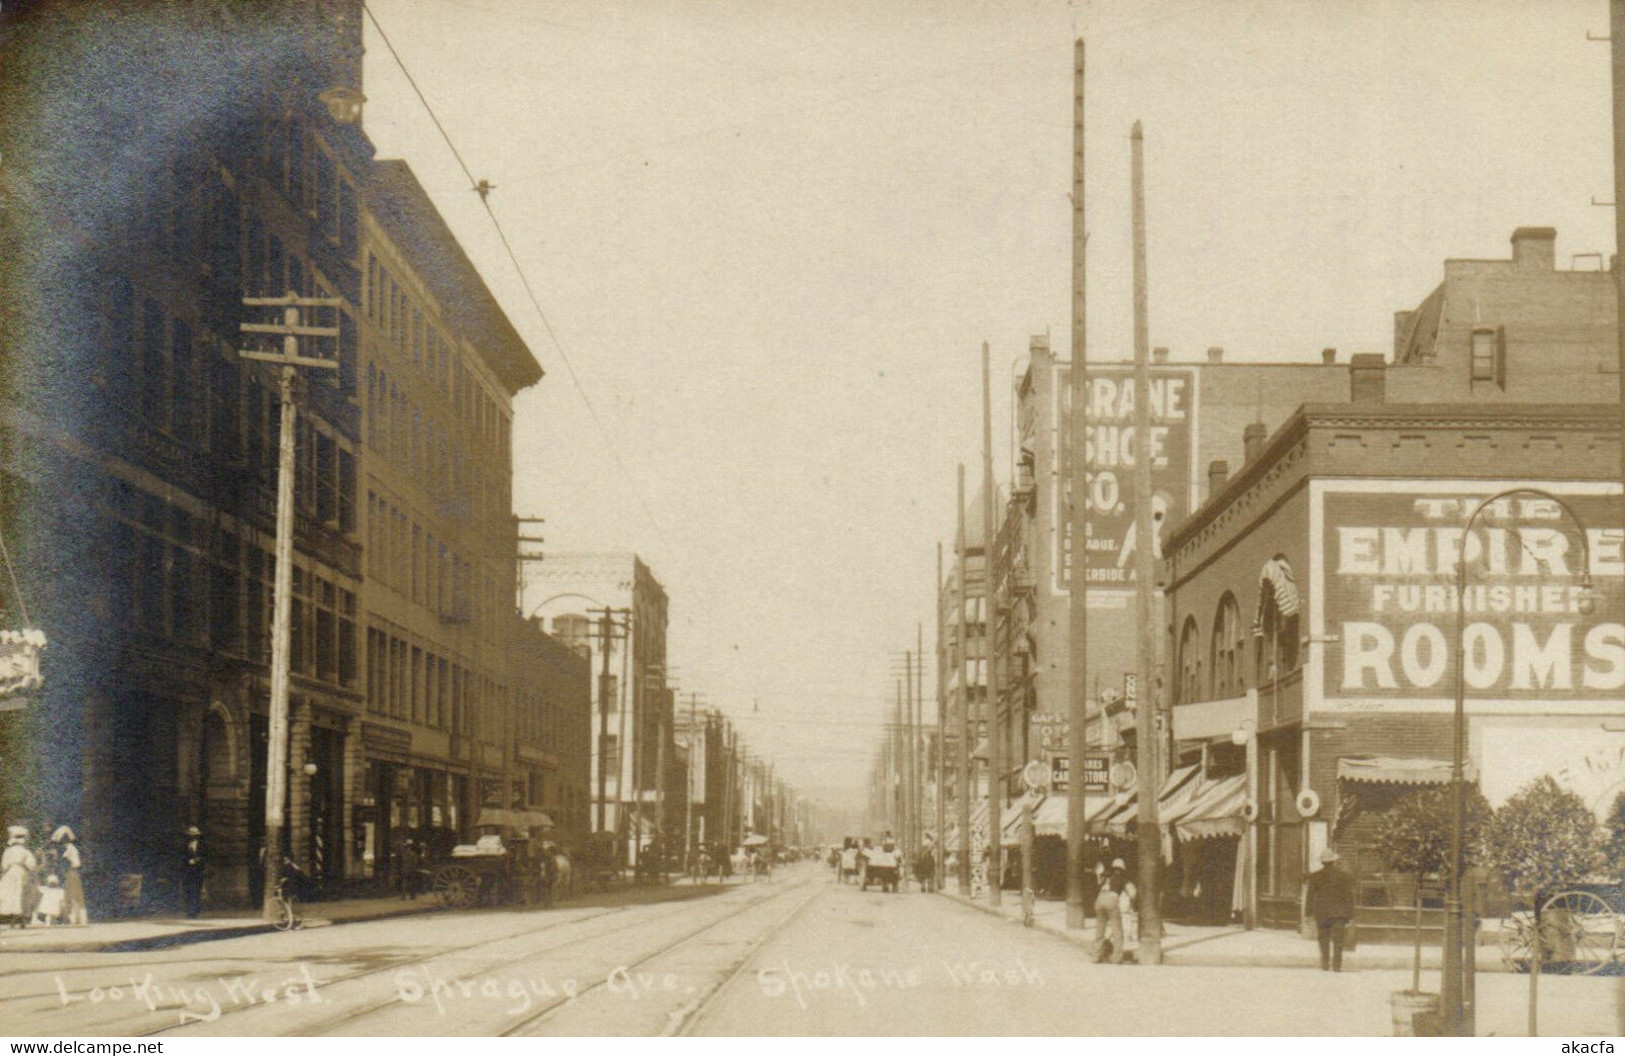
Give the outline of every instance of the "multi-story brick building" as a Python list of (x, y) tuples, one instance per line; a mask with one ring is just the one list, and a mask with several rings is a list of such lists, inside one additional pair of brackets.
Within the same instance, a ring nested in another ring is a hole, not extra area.
[[(1445, 282), (1414, 311), (1397, 314), (1393, 363), (1378, 355), (1357, 355), (1349, 369), (1350, 402), (1304, 405), (1271, 437), (1249, 436), (1240, 468), (1214, 467), (1210, 499), (1168, 536), (1168, 680), (1173, 690), (1173, 735), (1187, 755), (1200, 747), (1210, 776), (1247, 778), (1220, 840), (1188, 861), (1240, 853), (1242, 897), (1264, 922), (1295, 922), (1303, 875), (1320, 848), (1333, 843), (1377, 889), (1382, 866), (1365, 843), (1378, 817), (1400, 794), (1448, 779), (1455, 684), (1457, 554), (1468, 549), (1466, 701), (1470, 766), (1493, 806), (1530, 778), (1549, 773), (1605, 812), (1620, 786), (1616, 639), (1621, 637), (1618, 483), (1620, 441), (1614, 404), (1613, 349), (1610, 275), (1555, 270), (1550, 229), (1516, 231), (1509, 261), (1447, 261)], [(1524, 488), (1485, 512), (1465, 545), (1461, 534), (1479, 501)], [(1593, 611), (1583, 611), (1575, 593), (1586, 570), (1599, 591)], [(1511, 556), (1497, 548), (1511, 538), (1525, 543)], [(1249, 768), (1242, 747), (1251, 735), (1257, 750)]]
[[(32, 708), (3, 714), (9, 816), (76, 825), (87, 848), (87, 884), (110, 903), (123, 875), (144, 877), (144, 902), (163, 886), (184, 824), (203, 828), (212, 900), (244, 899), (256, 889), (264, 810), (279, 386), (274, 367), (241, 359), (242, 321), (275, 321), (246, 311), (243, 297), (295, 294), (339, 300), (301, 320), (338, 329), (338, 338), (302, 337), (301, 353), (336, 364), (300, 378), (295, 486), (287, 849), (324, 882), (384, 877), (393, 836), (410, 829), (438, 844), (469, 834), (481, 803), (546, 771), (555, 718), (586, 708), (579, 666), (514, 618), (509, 399), (541, 373), (402, 162), (377, 162), (359, 119), (362, 8), (358, 0), (258, 5), (199, 3), (123, 16), (109, 9), (88, 20), (57, 4), (20, 15), (6, 95), (40, 102), (8, 127), (33, 145), (28, 166), (6, 166), (5, 281), (15, 293), (5, 403), (6, 528), (32, 618), (50, 632), (49, 681)], [(530, 702), (554, 710), (540, 728), (519, 721)]]

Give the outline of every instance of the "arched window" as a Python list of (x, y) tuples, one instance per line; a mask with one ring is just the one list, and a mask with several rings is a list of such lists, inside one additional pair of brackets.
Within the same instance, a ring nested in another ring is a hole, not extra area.
[(1245, 692), (1245, 679), (1241, 670), (1246, 629), (1242, 623), (1239, 607), (1233, 594), (1226, 592), (1219, 602), (1211, 635), (1211, 647), (1212, 695), (1216, 699), (1238, 696)]
[(1194, 616), (1186, 616), (1179, 641), (1178, 665), (1179, 679), (1176, 689), (1178, 703), (1189, 703), (1201, 700), (1201, 660), (1199, 654), (1199, 632)]
[(1261, 572), (1259, 600), (1256, 621), (1258, 631), (1255, 666), (1257, 684), (1264, 684), (1294, 671), (1299, 667), (1300, 624), (1299, 619), (1300, 599), (1291, 567), (1283, 555), (1277, 555), (1264, 564)]

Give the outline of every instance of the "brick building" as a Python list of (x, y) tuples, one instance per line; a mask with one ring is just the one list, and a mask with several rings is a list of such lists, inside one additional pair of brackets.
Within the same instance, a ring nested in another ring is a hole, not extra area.
[(8, 126), (32, 144), (29, 166), (7, 166), (0, 264), (12, 301), (3, 422), (4, 526), (21, 582), (6, 617), (25, 600), (50, 639), (47, 684), (28, 709), (0, 714), (7, 818), (76, 826), (87, 849), (86, 884), (101, 905), (138, 902), (124, 875), (143, 877), (140, 905), (162, 904), (182, 825), (204, 829), (212, 902), (246, 899), (255, 891), (263, 830), (278, 416), (276, 368), (241, 359), (246, 296), (313, 295), (341, 302), (302, 321), (338, 328), (338, 338), (302, 338), (301, 353), (336, 363), (300, 379), (295, 484), (287, 850), (325, 883), (386, 880), (394, 838), (409, 830), (437, 845), (468, 836), (485, 801), (563, 776), (564, 717), (586, 709), (581, 662), (513, 618), (515, 528), (510, 509), (510, 399), (541, 373), (402, 162), (378, 162), (359, 122), (362, 8), (358, 0), (255, 5), (209, 2), (136, 12), (140, 31), (115, 11), (44, 4), (18, 15), (5, 95), (40, 102)]

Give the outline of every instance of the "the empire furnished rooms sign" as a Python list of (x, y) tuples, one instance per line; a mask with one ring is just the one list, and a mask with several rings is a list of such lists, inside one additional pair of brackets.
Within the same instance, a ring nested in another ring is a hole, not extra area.
[[(1463, 682), (1469, 710), (1480, 712), (1572, 711), (1589, 706), (1616, 708), (1625, 684), (1625, 561), (1622, 557), (1619, 486), (1605, 483), (1357, 480), (1311, 482), (1312, 593), (1310, 597), (1309, 706), (1335, 710), (1449, 710), (1456, 694), (1457, 608), (1462, 610)], [(1488, 504), (1467, 532), (1467, 522), (1485, 499), (1522, 486), (1528, 488)], [(1466, 553), (1466, 588), (1457, 599), (1458, 557)], [(1589, 562), (1591, 589), (1583, 585)]]

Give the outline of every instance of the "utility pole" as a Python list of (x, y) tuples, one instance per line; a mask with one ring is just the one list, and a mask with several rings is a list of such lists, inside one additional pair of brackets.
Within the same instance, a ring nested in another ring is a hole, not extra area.
[(301, 308), (340, 308), (342, 300), (326, 298), (304, 298), (292, 291), (279, 298), (244, 297), (245, 308), (283, 308), (281, 323), (241, 323), (241, 333), (283, 337), (281, 353), (240, 349), (241, 358), (278, 365), (280, 407), (272, 629), (271, 642), (265, 817), (264, 874), (262, 888), (262, 914), (268, 921), (275, 916), (273, 906), (280, 880), (288, 763), (287, 758), (291, 622), (291, 583), (294, 517), (296, 393), (297, 368), (337, 370), (337, 361), (299, 355), (299, 337), (338, 339), (339, 328), (300, 325)]
[(957, 468), (956, 543), (957, 581), (953, 599), (956, 609), (955, 628), (959, 691), (958, 710), (958, 771), (956, 797), (959, 836), (958, 861), (958, 890), (960, 895), (969, 897), (972, 883), (971, 852), (972, 843), (970, 831), (971, 761), (968, 670), (966, 614), (968, 595), (966, 584), (967, 567), (965, 466), (962, 461)]
[(1143, 135), (1140, 121), (1136, 121), (1131, 132), (1132, 180), (1134, 374), (1135, 392), (1133, 411), (1134, 459), (1136, 610), (1139, 635), (1137, 729), (1140, 910), (1140, 964), (1161, 964), (1161, 920), (1158, 902), (1160, 853), (1158, 814), (1161, 779), (1158, 764), (1156, 653), (1159, 630), (1154, 603), (1154, 527), (1151, 519), (1150, 412), (1150, 379), (1143, 165)]
[(991, 905), (998, 906), (1001, 902), (1004, 760), (997, 658), (997, 613), (994, 582), (995, 522), (995, 483), (992, 454), (990, 352), (988, 343), (984, 342), (982, 348), (983, 402), (983, 554), (984, 648), (986, 668), (986, 711), (988, 723), (990, 770), (987, 861)]
[(923, 622), (917, 621), (917, 638), (915, 656), (915, 687), (912, 720), (913, 735), (910, 744), (914, 778), (914, 839), (911, 862), (917, 858), (923, 845), (926, 822), (924, 802), (925, 783), (923, 773), (924, 768), (922, 720), (923, 716)]
[(698, 693), (690, 692), (690, 720), (688, 726), (688, 739), (687, 764), (685, 770), (685, 816), (684, 869), (687, 873), (690, 868), (693, 844), (694, 775), (696, 759), (696, 747), (699, 742), (699, 735), (697, 731), (697, 705)]
[(936, 782), (935, 805), (935, 857), (934, 886), (938, 892), (945, 884), (946, 852), (945, 828), (946, 726), (945, 655), (943, 636), (943, 618), (941, 601), (943, 581), (943, 548), (939, 539), (937, 546), (936, 605), (937, 615), (936, 690), (937, 719), (936, 723), (935, 778)]
[(1086, 461), (1088, 394), (1087, 380), (1085, 174), (1084, 88), (1085, 42), (1080, 37), (1075, 44), (1072, 202), (1072, 313), (1069, 428), (1060, 441), (1068, 447), (1068, 545), (1063, 552), (1069, 592), (1068, 660), (1069, 664), (1067, 743), (1069, 762), (1067, 821), (1067, 929), (1087, 928), (1090, 915), (1086, 897), (1089, 874), (1087, 860), (1086, 801), (1082, 778), (1088, 716), (1086, 542), (1088, 530), (1089, 486)]
[(903, 831), (903, 838), (907, 838), (908, 828), (908, 797), (907, 784), (903, 779), (903, 768), (907, 767), (907, 760), (903, 759), (903, 679), (897, 679), (897, 702), (892, 707), (892, 772), (890, 776), (890, 790), (892, 794), (892, 825)]

